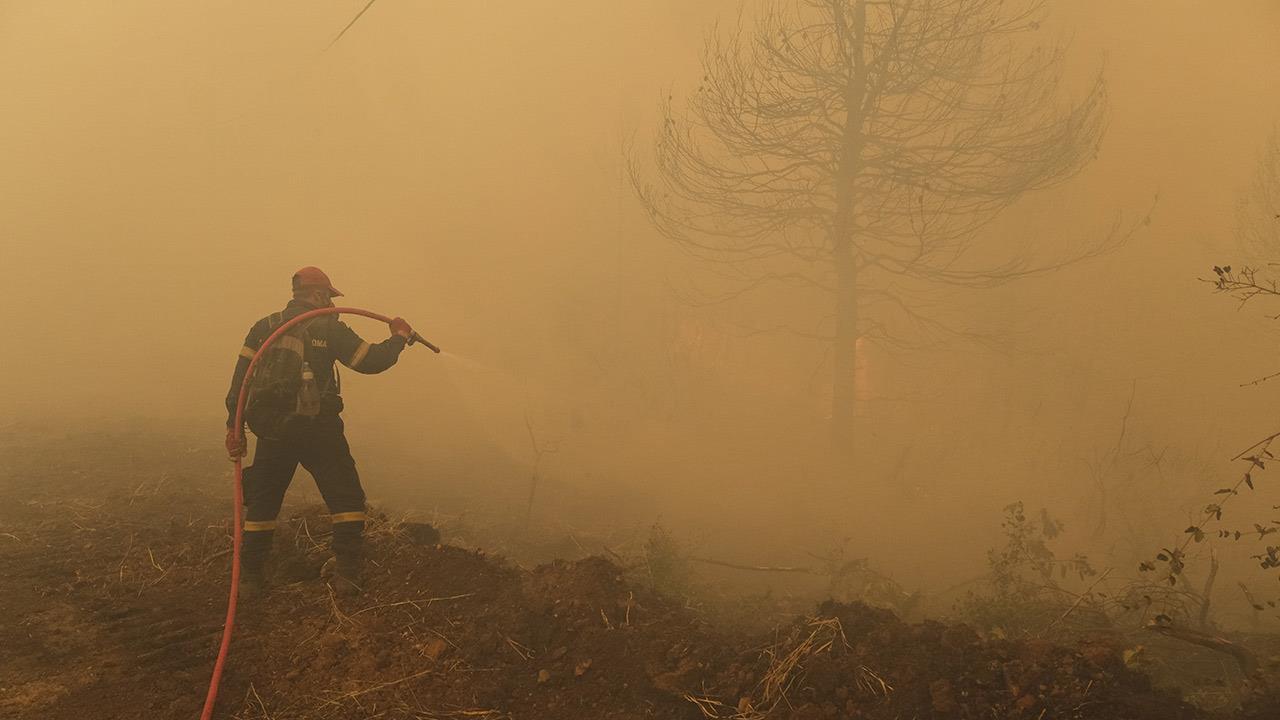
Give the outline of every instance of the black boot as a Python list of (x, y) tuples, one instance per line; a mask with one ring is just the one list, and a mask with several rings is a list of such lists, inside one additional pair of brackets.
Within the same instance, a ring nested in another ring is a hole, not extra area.
[(274, 531), (270, 530), (244, 531), (241, 558), (241, 569), (239, 591), (239, 596), (247, 600), (253, 600), (266, 594), (268, 586), (265, 567), (272, 548)]
[(340, 594), (348, 596), (358, 594), (362, 591), (363, 549), (363, 533), (364, 521), (334, 523), (332, 545), (336, 561), (335, 589)]

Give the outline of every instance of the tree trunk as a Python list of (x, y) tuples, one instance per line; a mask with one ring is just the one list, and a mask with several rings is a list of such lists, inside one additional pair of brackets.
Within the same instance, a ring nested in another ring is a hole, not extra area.
[(860, 173), (864, 142), (863, 129), (863, 104), (867, 90), (867, 74), (863, 53), (866, 8), (864, 2), (854, 2), (848, 31), (842, 6), (836, 6), (834, 19), (850, 63), (849, 80), (844, 99), (846, 114), (835, 186), (835, 202), (830, 241), (836, 279), (836, 323), (831, 428), (831, 441), (835, 456), (845, 467), (852, 464), (856, 450), (857, 344), (859, 334), (858, 271), (854, 241), (857, 198), (854, 185)]
[(837, 254), (835, 258), (837, 281), (836, 319), (833, 390), (831, 416), (831, 438), (833, 449), (839, 458), (853, 460), (856, 445), (857, 373), (858, 307), (856, 270), (846, 246), (846, 252)]

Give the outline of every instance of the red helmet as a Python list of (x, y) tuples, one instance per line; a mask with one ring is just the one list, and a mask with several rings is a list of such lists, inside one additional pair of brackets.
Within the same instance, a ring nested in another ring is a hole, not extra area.
[(333, 297), (339, 297), (344, 294), (334, 288), (327, 274), (315, 266), (308, 266), (300, 269), (292, 276), (292, 287), (294, 291), (311, 288), (323, 288)]

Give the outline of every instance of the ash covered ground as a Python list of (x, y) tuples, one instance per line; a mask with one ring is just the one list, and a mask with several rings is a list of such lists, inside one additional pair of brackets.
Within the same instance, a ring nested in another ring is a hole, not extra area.
[[(725, 584), (717, 602), (699, 605), (657, 592), (632, 562), (614, 552), (522, 565), (473, 547), (456, 547), (427, 524), (378, 512), (369, 530), (370, 560), (365, 592), (355, 599), (336, 596), (328, 585), (327, 521), (320, 506), (304, 502), (287, 508), (277, 542), (272, 593), (242, 606), (216, 716), (223, 718), (932, 718), (1274, 718), (1275, 697), (1255, 691), (1242, 709), (1203, 710), (1128, 665), (1124, 644), (1102, 634), (1065, 643), (995, 637), (964, 624), (902, 620), (890, 610), (855, 602), (814, 602), (803, 612), (779, 598), (768, 613), (765, 600)], [(198, 714), (220, 634), (229, 573), (230, 527), (224, 459), (180, 434), (105, 432), (42, 435), (15, 431), (5, 440), (1, 554), (4, 656), (0, 711), (13, 718), (193, 717)]]

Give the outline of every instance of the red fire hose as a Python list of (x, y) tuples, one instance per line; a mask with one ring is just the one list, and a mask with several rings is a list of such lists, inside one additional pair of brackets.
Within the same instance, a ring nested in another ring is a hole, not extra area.
[[(234, 472), (233, 540), (231, 581), (225, 622), (218, 655), (213, 669), (205, 702), (200, 720), (210, 720), (216, 700), (221, 676), (228, 653), (235, 619), (240, 575), (240, 560), (243, 536), (242, 523), (243, 490), (242, 485), (242, 460), (236, 457)], [(266, 339), (251, 360), (242, 382), (238, 397), (233, 427), (238, 441), (243, 438), (243, 415), (248, 395), (249, 382), (264, 351), (273, 344), (276, 339), (300, 322), (322, 315), (337, 314), (361, 315), (389, 324), (392, 318), (363, 309), (344, 307), (328, 307), (305, 312), (283, 323)], [(413, 332), (409, 343), (419, 342), (439, 354), (440, 349)]]

